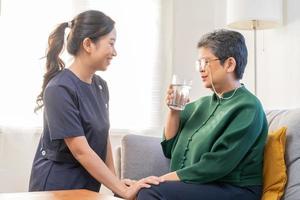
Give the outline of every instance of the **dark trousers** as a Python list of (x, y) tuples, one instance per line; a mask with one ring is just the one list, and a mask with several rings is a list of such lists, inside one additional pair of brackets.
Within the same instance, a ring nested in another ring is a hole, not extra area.
[(158, 185), (152, 185), (151, 188), (147, 188), (141, 189), (138, 195), (137, 199), (140, 200), (260, 200), (262, 193), (262, 186), (255, 186), (239, 187), (228, 184), (221, 183), (201, 184), (192, 184), (186, 183), (179, 181), (168, 181), (170, 182), (165, 182)]

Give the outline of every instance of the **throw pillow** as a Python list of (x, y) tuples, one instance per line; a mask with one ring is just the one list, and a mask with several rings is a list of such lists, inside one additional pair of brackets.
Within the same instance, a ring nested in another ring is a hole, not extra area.
[(287, 180), (286, 168), (284, 156), (285, 152), (286, 134), (286, 126), (279, 129), (268, 134), (267, 142), (265, 147), (264, 154), (263, 180), (263, 193), (262, 200), (280, 200), (284, 192), (285, 185)]

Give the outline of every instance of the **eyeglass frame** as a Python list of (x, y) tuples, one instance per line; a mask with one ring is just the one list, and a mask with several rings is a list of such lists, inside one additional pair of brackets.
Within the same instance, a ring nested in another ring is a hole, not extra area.
[[(195, 64), (196, 64), (195, 68), (196, 66), (196, 71), (200, 72), (205, 70), (208, 65), (211, 62), (215, 61), (220, 60), (220, 61), (225, 60), (230, 57), (225, 57), (227, 58), (218, 58), (212, 59), (202, 58), (198, 60), (197, 59)], [(203, 61), (205, 62), (202, 62)]]

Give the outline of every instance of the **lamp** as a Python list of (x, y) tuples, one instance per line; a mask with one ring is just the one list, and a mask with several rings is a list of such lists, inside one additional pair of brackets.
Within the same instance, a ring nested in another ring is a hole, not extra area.
[(255, 96), (257, 93), (257, 34), (257, 30), (268, 29), (274, 28), (279, 26), (282, 22), (282, 0), (227, 0), (227, 26), (234, 29), (249, 30), (253, 30), (254, 36), (254, 90)]

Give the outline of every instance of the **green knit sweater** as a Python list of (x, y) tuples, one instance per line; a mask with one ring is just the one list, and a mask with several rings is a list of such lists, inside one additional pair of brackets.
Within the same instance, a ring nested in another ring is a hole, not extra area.
[[(180, 115), (180, 125), (179, 130), (175, 137), (168, 140), (163, 140), (161, 144), (166, 157), (171, 159), (171, 170), (176, 172), (181, 181), (193, 183), (223, 182), (239, 186), (262, 185), (263, 151), (268, 130), (268, 126), (264, 111), (258, 99), (243, 86), (236, 91), (232, 98), (228, 99), (220, 99), (215, 95), (204, 97), (187, 105), (185, 109)], [(233, 90), (224, 94), (224, 98), (232, 96)]]

